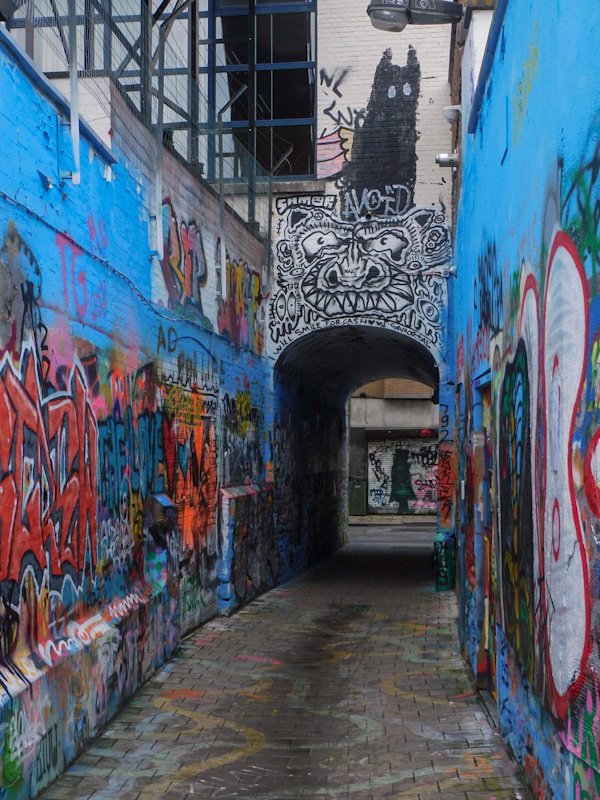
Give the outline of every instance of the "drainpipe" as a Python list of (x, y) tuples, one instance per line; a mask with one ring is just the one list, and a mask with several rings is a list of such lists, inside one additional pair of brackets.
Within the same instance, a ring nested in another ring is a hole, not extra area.
[(220, 227), (221, 235), (223, 235), (225, 206), (224, 193), (224, 175), (223, 152), (223, 116), (247, 90), (248, 86), (241, 86), (225, 105), (218, 111), (217, 118), (218, 143), (219, 151), (219, 189), (220, 211)]
[(78, 86), (77, 41), (76, 0), (68, 0), (69, 53), (70, 93), (70, 123), (73, 158), (73, 168), (70, 177), (74, 185), (80, 184), (80, 153), (79, 120)]

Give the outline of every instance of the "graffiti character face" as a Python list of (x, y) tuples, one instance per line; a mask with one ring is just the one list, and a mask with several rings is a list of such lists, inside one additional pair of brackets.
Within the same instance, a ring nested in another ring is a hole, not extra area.
[(449, 244), (446, 228), (432, 223), (433, 212), (423, 211), (401, 219), (388, 219), (366, 222), (355, 225), (343, 223), (324, 214), (301, 227), (293, 244), (295, 262), (303, 266), (301, 285), (305, 302), (321, 315), (329, 317), (341, 316), (364, 312), (394, 315), (414, 303), (413, 276), (447, 259)]
[(413, 207), (407, 212), (395, 212), (354, 222), (339, 216), (333, 207), (322, 203), (293, 204), (280, 209), (279, 238), (276, 251), (277, 293), (270, 299), (270, 339), (280, 351), (295, 338), (317, 328), (356, 324), (372, 326), (386, 325), (423, 343), (439, 342), (442, 328), (441, 312), (445, 302), (445, 282), (442, 271), (449, 264), (451, 245), (443, 209)]
[(315, 310), (327, 316), (379, 310), (387, 312), (399, 311), (412, 301), (413, 295), (406, 275), (397, 268), (401, 266), (408, 241), (402, 231), (384, 230), (371, 233), (367, 230), (338, 227), (338, 230), (323, 230), (309, 232), (299, 243), (308, 268), (303, 281), (305, 299)]

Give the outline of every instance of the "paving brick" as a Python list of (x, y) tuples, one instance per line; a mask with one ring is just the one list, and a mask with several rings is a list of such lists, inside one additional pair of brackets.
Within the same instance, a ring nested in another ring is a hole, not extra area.
[(454, 594), (432, 592), (430, 541), (425, 548), (398, 548), (404, 530), (398, 527), (395, 545), (370, 549), (364, 539), (348, 545), (335, 558), (302, 577), (262, 597), (230, 619), (215, 620), (182, 643), (178, 656), (151, 680), (70, 770), (41, 796), (43, 800), (124, 800), (144, 798), (211, 800), (315, 800), (322, 798), (361, 800), (484, 800), (529, 797), (521, 776), (485, 712), (460, 657), (456, 626), (457, 608)]

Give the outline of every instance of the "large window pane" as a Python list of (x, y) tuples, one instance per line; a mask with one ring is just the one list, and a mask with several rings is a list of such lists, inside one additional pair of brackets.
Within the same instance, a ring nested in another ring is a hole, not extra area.
[(302, 118), (310, 117), (314, 114), (313, 95), (313, 85), (309, 80), (309, 69), (287, 69), (273, 72), (273, 119)]
[(305, 13), (273, 14), (273, 62), (280, 62), (303, 61), (308, 60), (310, 36), (310, 14)]
[(226, 16), (221, 19), (222, 24), (223, 38), (225, 43), (226, 63), (229, 65), (235, 65), (248, 64), (248, 37), (249, 33), (248, 28), (248, 18), (245, 14), (244, 16)]
[(269, 165), (276, 164), (289, 147), (293, 145), (293, 152), (277, 172), (278, 177), (314, 174), (314, 130), (312, 125), (297, 126), (261, 127), (257, 128), (257, 158), (265, 168), (269, 170)]

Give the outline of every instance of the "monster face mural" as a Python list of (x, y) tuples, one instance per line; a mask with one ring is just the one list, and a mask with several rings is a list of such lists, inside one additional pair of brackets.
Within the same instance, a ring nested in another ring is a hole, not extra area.
[(401, 333), (426, 348), (437, 360), (442, 352), (442, 317), (446, 302), (446, 276), (452, 249), (442, 204), (415, 208), (414, 191), (417, 179), (417, 120), (422, 71), (414, 47), (408, 46), (404, 64), (394, 64), (392, 50), (384, 50), (376, 67), (367, 105), (348, 117), (344, 109), (342, 86), (352, 67), (330, 74), (321, 70), (321, 88), (329, 98), (323, 112), (336, 126), (335, 135), (348, 144), (342, 164), (331, 146), (331, 132), (328, 127), (318, 147), (327, 139), (327, 154), (319, 153), (319, 176), (335, 179), (324, 195), (280, 198), (277, 203), (279, 222), (275, 264), (275, 285), (270, 305), (270, 351), (276, 358), (294, 339), (319, 329), (347, 325), (377, 326)]
[(320, 314), (340, 315), (371, 310), (400, 311), (415, 299), (406, 275), (397, 269), (408, 243), (401, 231), (397, 233), (390, 229), (379, 231), (377, 227), (353, 230), (342, 227), (337, 231), (324, 226), (321, 230), (310, 232), (300, 243), (301, 255), (306, 261), (308, 268), (302, 282), (306, 303)]
[(445, 297), (445, 280), (440, 274), (450, 255), (450, 240), (443, 213), (438, 208), (414, 209), (402, 216), (397, 215), (366, 220), (354, 224), (342, 220), (329, 209), (309, 205), (299, 208), (296, 197), (294, 204), (287, 208), (281, 203), (280, 239), (277, 250), (278, 262), (278, 291), (271, 303), (271, 338), (278, 352), (299, 335), (323, 327), (355, 323), (390, 327), (415, 339), (431, 350), (438, 350), (440, 341), (440, 309)]

